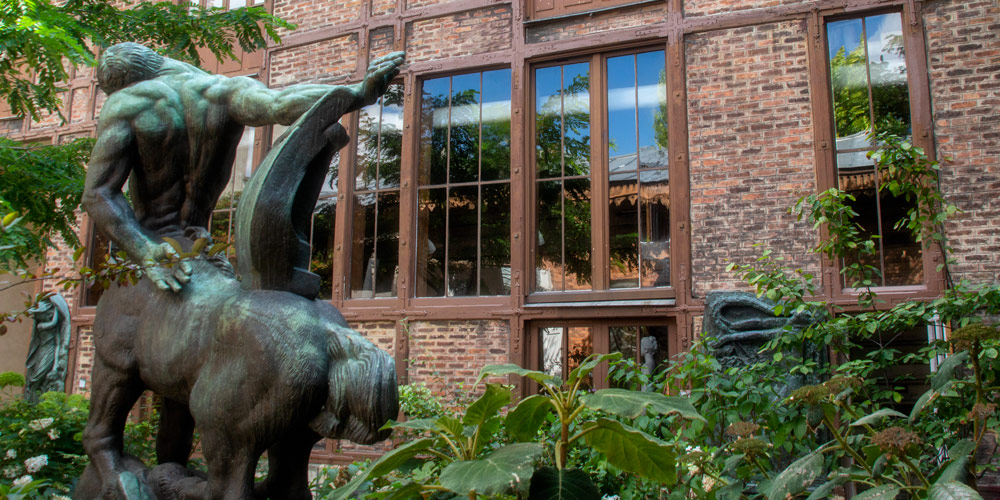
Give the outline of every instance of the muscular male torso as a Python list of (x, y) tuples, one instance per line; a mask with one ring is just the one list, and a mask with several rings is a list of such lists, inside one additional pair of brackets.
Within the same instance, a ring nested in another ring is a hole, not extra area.
[(128, 121), (134, 135), (126, 153), (134, 166), (130, 175), (129, 186), (134, 213), (141, 226), (160, 235), (181, 234), (190, 228), (203, 228), (196, 235), (205, 237), (212, 210), (230, 178), (233, 160), (245, 126), (232, 119), (226, 97), (231, 90), (227, 78), (214, 75), (182, 73), (165, 75), (135, 84), (112, 95), (106, 107), (117, 111), (107, 119)]

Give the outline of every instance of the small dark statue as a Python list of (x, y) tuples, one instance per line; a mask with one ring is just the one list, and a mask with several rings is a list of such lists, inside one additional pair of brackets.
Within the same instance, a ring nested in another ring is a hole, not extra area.
[[(348, 327), (336, 308), (316, 299), (320, 279), (308, 271), (308, 222), (333, 154), (349, 141), (338, 121), (343, 114), (378, 101), (403, 61), (401, 52), (373, 61), (362, 84), (347, 86), (298, 85), (274, 91), (249, 78), (224, 78), (159, 55), (140, 45), (128, 43), (108, 48), (98, 65), (98, 82), (109, 96), (101, 113), (97, 141), (88, 170), (84, 204), (97, 226), (144, 269), (145, 277), (135, 286), (108, 289), (99, 303), (94, 327), (95, 349), (90, 418), (82, 440), (91, 461), (73, 496), (78, 499), (310, 499), (306, 474), (311, 448), (321, 437), (342, 438), (365, 444), (389, 438), (381, 426), (399, 413), (396, 377), (392, 358)], [(203, 254), (209, 216), (230, 176), (235, 151), (244, 127), (276, 123), (292, 126), (256, 171), (241, 199), (236, 219), (241, 282), (226, 259)], [(123, 429), (130, 407), (147, 388), (162, 396), (160, 432), (156, 442), (158, 465), (151, 469), (123, 452)], [(208, 471), (206, 475), (186, 469), (196, 426)], [(269, 461), (268, 478), (254, 486), (255, 465), (265, 450)], [(185, 252), (200, 251), (201, 257), (179, 261), (166, 237), (178, 242)], [(131, 206), (121, 192), (128, 179)]]
[(65, 387), (71, 326), (68, 305), (60, 294), (53, 294), (28, 310), (34, 320), (33, 329), (26, 364), (24, 399), (37, 404), (41, 395), (48, 391), (63, 392)]

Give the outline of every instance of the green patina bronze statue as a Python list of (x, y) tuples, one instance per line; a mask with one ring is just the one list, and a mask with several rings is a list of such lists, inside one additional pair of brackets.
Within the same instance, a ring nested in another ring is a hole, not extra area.
[(41, 395), (50, 391), (63, 392), (65, 388), (71, 328), (71, 324), (68, 305), (60, 294), (53, 294), (28, 310), (34, 320), (32, 334), (26, 364), (24, 399), (37, 404)]
[[(98, 66), (99, 84), (110, 95), (101, 112), (97, 141), (88, 170), (84, 205), (100, 230), (144, 268), (145, 277), (136, 286), (108, 289), (99, 303), (94, 327), (95, 347), (90, 418), (83, 439), (91, 461), (73, 496), (79, 499), (195, 499), (310, 499), (306, 475), (311, 448), (322, 436), (371, 443), (389, 437), (380, 427), (399, 412), (394, 359), (352, 330), (332, 305), (316, 300), (319, 279), (308, 270), (308, 223), (332, 155), (349, 141), (338, 120), (344, 114), (375, 102), (398, 72), (404, 54), (398, 52), (373, 61), (362, 83), (350, 86), (297, 85), (274, 91), (249, 78), (225, 78), (159, 55), (140, 45), (128, 43), (108, 48)], [(163, 263), (177, 252), (164, 238), (176, 239), (187, 253), (200, 238), (207, 238), (209, 217), (228, 180), (243, 127), (276, 123), (292, 125), (254, 174), (241, 199), (236, 219), (241, 283), (226, 260), (207, 255), (170, 264)], [(163, 397), (155, 468), (123, 454), (123, 426), (138, 395), (148, 388)], [(208, 476), (186, 469), (196, 426), (208, 470)], [(268, 451), (269, 471), (266, 481), (253, 485), (255, 465), (263, 452)], [(131, 206), (121, 192), (128, 179)]]

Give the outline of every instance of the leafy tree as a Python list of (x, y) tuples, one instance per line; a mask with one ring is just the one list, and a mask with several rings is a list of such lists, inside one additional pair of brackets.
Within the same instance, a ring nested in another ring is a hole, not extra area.
[[(125, 41), (144, 43), (174, 58), (198, 64), (200, 48), (208, 49), (217, 59), (238, 59), (233, 49), (237, 43), (243, 50), (251, 51), (265, 48), (269, 40), (280, 41), (275, 28), (294, 28), (290, 24), (266, 13), (262, 7), (241, 8), (227, 11), (174, 4), (170, 2), (141, 2), (124, 9), (119, 8), (113, 0), (71, 0), (53, 3), (49, 0), (4, 0), (0, 6), (0, 98), (6, 101), (14, 115), (38, 120), (45, 114), (61, 114), (63, 82), (69, 80), (72, 69), (95, 65), (99, 49)], [(0, 193), (0, 218), (15, 213), (24, 220), (14, 231), (0, 230), (0, 269), (8, 269), (44, 255), (44, 248), (53, 244), (48, 235), (58, 231), (71, 247), (80, 244), (71, 228), (83, 188), (84, 165), (94, 141), (81, 139), (64, 145), (54, 146), (33, 146), (5, 140), (0, 145), (0, 174), (5, 178)]]

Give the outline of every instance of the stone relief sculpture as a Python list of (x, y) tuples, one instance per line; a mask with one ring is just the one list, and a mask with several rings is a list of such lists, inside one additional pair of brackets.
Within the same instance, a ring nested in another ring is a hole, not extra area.
[[(394, 359), (348, 327), (340, 313), (328, 303), (315, 301), (320, 279), (308, 271), (308, 222), (333, 154), (349, 141), (338, 120), (344, 114), (375, 102), (398, 72), (404, 54), (398, 52), (373, 61), (362, 83), (349, 86), (297, 85), (274, 91), (249, 78), (224, 78), (162, 56), (141, 45), (127, 43), (108, 48), (98, 64), (98, 82), (109, 96), (100, 115), (97, 141), (88, 170), (83, 204), (102, 232), (144, 268), (145, 277), (135, 286), (109, 289), (99, 302), (94, 326), (95, 350), (90, 418), (82, 440), (91, 461), (73, 496), (79, 499), (197, 499), (310, 499), (306, 474), (311, 448), (321, 437), (342, 438), (367, 444), (389, 437), (380, 427), (399, 412)], [(163, 262), (177, 256), (167, 237), (189, 252), (205, 247), (209, 217), (228, 180), (243, 126), (292, 125), (254, 174), (240, 201), (236, 218), (241, 283), (226, 258), (205, 255), (171, 264)], [(139, 395), (148, 388), (163, 397), (155, 469), (123, 454), (122, 433), (127, 414)], [(194, 428), (199, 430), (208, 476), (187, 469)], [(256, 462), (268, 451), (269, 477), (255, 486), (253, 480)], [(131, 206), (121, 192), (127, 179), (131, 196)]]
[[(721, 291), (707, 293), (704, 326), (706, 335), (716, 339), (712, 346), (715, 355), (724, 368), (744, 366), (759, 362), (770, 362), (773, 353), (761, 352), (761, 348), (774, 337), (785, 331), (788, 327), (800, 329), (804, 328), (814, 320), (809, 312), (798, 313), (788, 316), (775, 316), (774, 311), (775, 303), (747, 292)], [(823, 352), (811, 352), (797, 353), (801, 356), (820, 360), (824, 358)], [(795, 387), (782, 388), (779, 392), (786, 393)]]
[(69, 310), (65, 300), (60, 294), (53, 294), (27, 311), (32, 315), (34, 322), (26, 363), (24, 399), (33, 403), (37, 402), (42, 394), (49, 391), (64, 392), (65, 388), (71, 327)]

